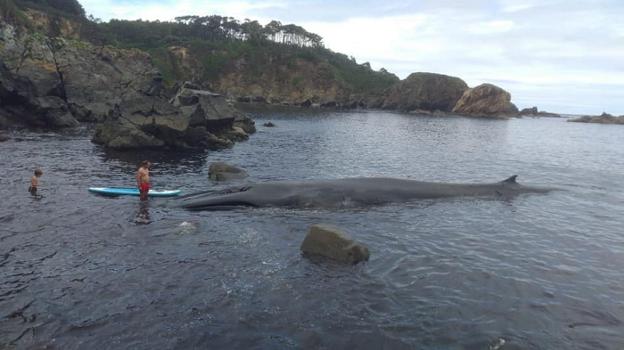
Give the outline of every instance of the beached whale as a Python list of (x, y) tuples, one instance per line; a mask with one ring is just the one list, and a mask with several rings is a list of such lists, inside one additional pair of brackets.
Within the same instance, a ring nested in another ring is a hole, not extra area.
[(315, 181), (287, 181), (260, 183), (243, 187), (233, 188), (217, 193), (204, 192), (189, 195), (180, 200), (180, 205), (184, 208), (194, 210), (224, 210), (242, 206), (251, 207), (329, 208), (342, 208), (363, 206), (397, 202), (406, 202), (422, 199), (428, 199), (469, 196), (474, 197), (491, 197), (508, 198), (524, 193), (545, 193), (552, 189), (546, 188), (525, 186), (516, 182), (517, 175), (515, 175), (505, 180), (493, 183), (474, 184), (424, 182), (406, 179), (384, 178), (351, 178)]

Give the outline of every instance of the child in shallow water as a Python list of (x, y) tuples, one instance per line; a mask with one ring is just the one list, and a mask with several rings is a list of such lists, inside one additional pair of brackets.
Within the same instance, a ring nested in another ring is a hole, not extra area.
[(34, 172), (34, 176), (31, 177), (31, 182), (30, 186), (28, 190), (31, 194), (31, 195), (35, 196), (37, 195), (37, 191), (39, 184), (39, 179), (43, 174), (42, 170), (37, 168)]

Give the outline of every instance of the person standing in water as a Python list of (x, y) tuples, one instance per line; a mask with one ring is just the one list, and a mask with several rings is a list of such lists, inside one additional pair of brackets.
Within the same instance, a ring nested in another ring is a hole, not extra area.
[(31, 183), (28, 189), (28, 190), (33, 196), (37, 196), (37, 191), (39, 184), (39, 178), (43, 175), (43, 171), (40, 169), (36, 169), (34, 172), (34, 176), (31, 177)]
[(150, 162), (144, 159), (140, 164), (136, 174), (137, 185), (139, 190), (140, 196), (140, 201), (146, 201), (148, 198), (148, 194), (150, 187), (150, 183), (149, 170), (151, 166)]

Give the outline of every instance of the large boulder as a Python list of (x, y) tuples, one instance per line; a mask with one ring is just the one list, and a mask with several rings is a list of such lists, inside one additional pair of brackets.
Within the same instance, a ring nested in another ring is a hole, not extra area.
[(499, 117), (504, 117), (514, 115), (518, 112), (517, 108), (511, 101), (511, 97), (510, 93), (492, 84), (483, 84), (473, 88), (466, 90), (453, 109), (454, 113), (476, 116)]
[(226, 181), (243, 179), (249, 176), (244, 170), (235, 166), (230, 165), (224, 162), (215, 162), (210, 165), (208, 174), (210, 179), (214, 181)]
[(346, 234), (335, 227), (326, 225), (312, 225), (300, 248), (303, 253), (307, 255), (319, 255), (341, 262), (346, 263), (355, 264), (361, 261), (368, 261), (370, 253), (367, 247), (354, 241)]
[(459, 78), (439, 74), (429, 73), (413, 73), (404, 80), (398, 83), (389, 90), (382, 105), (383, 109), (399, 110), (403, 111), (422, 110), (432, 111), (437, 110), (450, 112), (468, 87), (466, 83)]

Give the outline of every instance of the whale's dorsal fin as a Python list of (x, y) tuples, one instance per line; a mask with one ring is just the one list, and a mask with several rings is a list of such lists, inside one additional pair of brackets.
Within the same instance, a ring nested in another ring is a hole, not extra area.
[(516, 179), (517, 180), (518, 175), (514, 175), (502, 181), (502, 183), (511, 184), (515, 184), (517, 183)]

